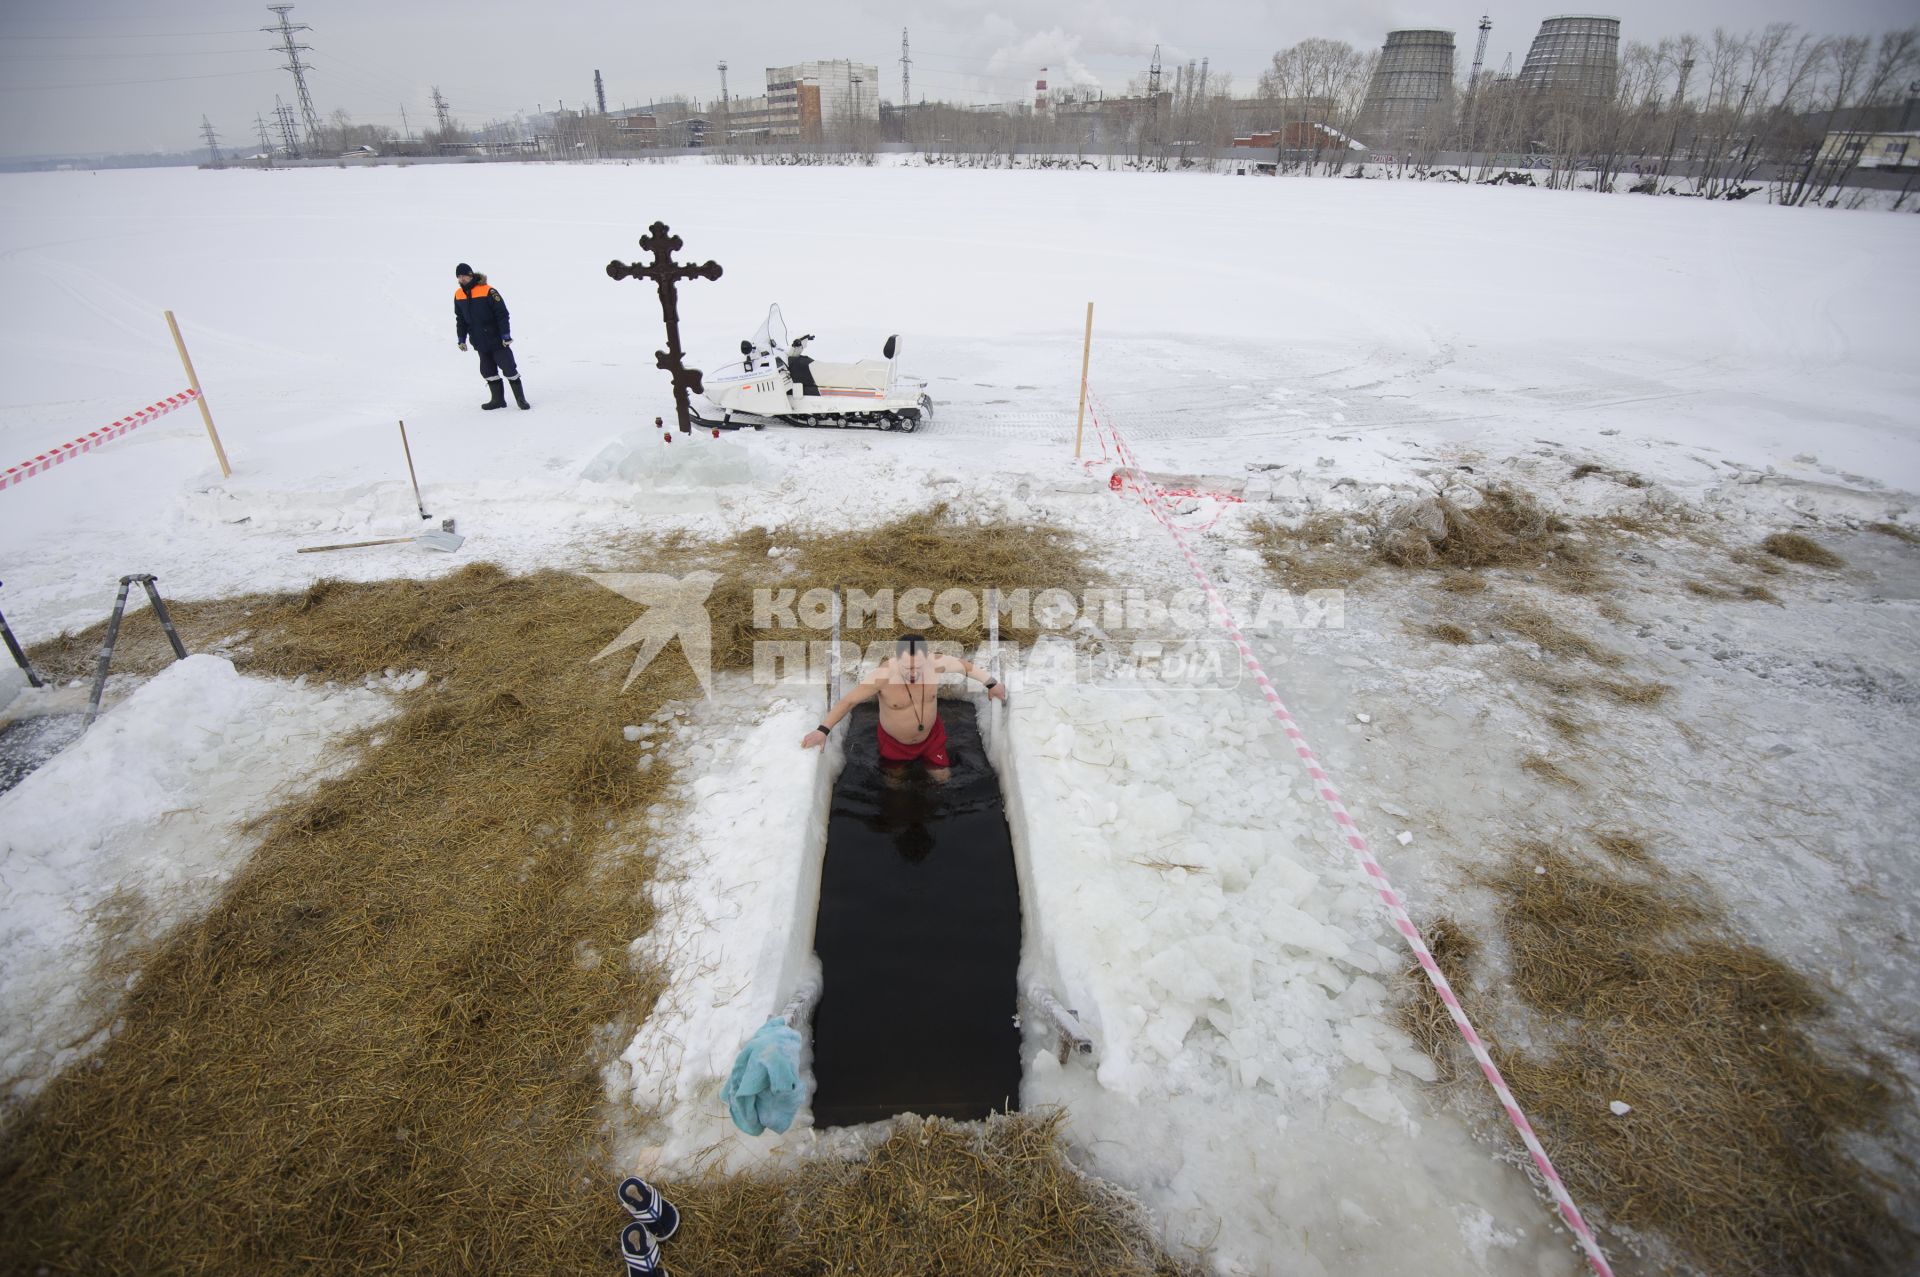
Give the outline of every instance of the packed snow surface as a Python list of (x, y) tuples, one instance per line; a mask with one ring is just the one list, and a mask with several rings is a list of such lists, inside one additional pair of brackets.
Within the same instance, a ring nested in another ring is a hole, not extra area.
[[(119, 574), (149, 570), (181, 598), (448, 571), (465, 562), (624, 571), (633, 533), (864, 526), (944, 502), (962, 518), (1045, 520), (1077, 532), (1108, 579), (1164, 596), (1193, 584), (1164, 531), (1108, 482), (1114, 462), (1097, 431), (1072, 458), (1082, 315), (1094, 300), (1097, 412), (1123, 429), (1147, 467), (1241, 501), (1192, 501), (1195, 553), (1229, 591), (1268, 583), (1243, 533), (1249, 517), (1363, 511), (1472, 476), (1515, 480), (1577, 510), (1698, 508), (1747, 541), (1782, 528), (1913, 521), (1920, 275), (1913, 217), (1516, 189), (1146, 174), (774, 168), (693, 164), (11, 175), (0, 178), (0, 336), (10, 353), (0, 464), (13, 464), (146, 405), (185, 384), (159, 312), (177, 312), (235, 470), (221, 478), (196, 411), (180, 412), (0, 494), (1, 608), (29, 643), (104, 617)], [(1061, 1065), (1029, 1010), (1025, 1104), (1063, 1103), (1075, 1157), (1140, 1194), (1170, 1238), (1224, 1273), (1576, 1273), (1582, 1262), (1525, 1177), (1430, 1099), (1427, 1063), (1390, 1024), (1403, 953), (1254, 690), (1019, 685), (1009, 708), (983, 711), (1016, 840), (1028, 929), (1022, 971), (1079, 1012), (1099, 1050)], [(1666, 863), (1709, 884), (1747, 934), (1839, 989), (1854, 1020), (1914, 1078), (1916, 874), (1899, 838), (1920, 815), (1891, 741), (1913, 740), (1920, 576), (1908, 546), (1866, 533), (1837, 544), (1855, 569), (1780, 583), (1785, 606), (1734, 607), (1681, 593), (1679, 549), (1615, 599), (1626, 622), (1554, 602), (1677, 688), (1661, 718), (1611, 712), (1606, 737), (1631, 764), (1590, 767), (1581, 794), (1544, 788), (1518, 761), (1552, 742), (1478, 648), (1439, 647), (1416, 636), (1434, 598), (1384, 582), (1349, 599), (1341, 627), (1258, 631), (1252, 641), (1418, 919), (1447, 912), (1489, 936), (1494, 922), (1467, 876), (1512, 837), (1569, 835), (1604, 815), (1654, 829)], [(667, 966), (669, 988), (606, 1076), (611, 1097), (640, 1114), (621, 1142), (623, 1166), (743, 1165), (840, 1145), (809, 1130), (751, 1140), (730, 1128), (718, 1096), (735, 1049), (807, 979), (827, 797), (841, 754), (799, 751), (824, 692), (733, 678), (623, 735), (637, 766), (675, 763), (685, 803), (656, 814), (661, 921), (634, 950)], [(225, 828), (319, 765), (328, 736), (377, 712), (372, 692), (288, 691), (195, 659), (159, 677), (1, 801), (8, 1053), (41, 1074), (62, 1064), (89, 986), (57, 976), (100, 959), (99, 903), (177, 882), (175, 918), (204, 903), (246, 850)], [(903, 372), (929, 379), (936, 419), (915, 436), (787, 430), (662, 440), (650, 423), (673, 412), (652, 353), (664, 344), (653, 290), (603, 273), (658, 219), (726, 273), (680, 289), (689, 362), (718, 369), (776, 300), (824, 359), (868, 358), (900, 332)], [(482, 413), (474, 357), (454, 350), (451, 269), (468, 260), (505, 294), (533, 411)], [(297, 556), (296, 547), (409, 533), (422, 525), (394, 423), (405, 418), (428, 512), (469, 537), (457, 556), (401, 546)], [(138, 819), (54, 798), (110, 775)], [(1662, 1120), (1657, 1097), (1596, 1097), (1619, 1121)], [(287, 712), (283, 745), (242, 746), (268, 704)], [(149, 742), (110, 764), (116, 730)]]
[[(679, 516), (659, 485), (717, 502), (716, 526), (786, 518), (841, 522), (911, 507), (961, 486), (1009, 496), (1024, 477), (1058, 476), (1072, 423), (1084, 302), (1096, 301), (1093, 379), (1115, 411), (1136, 421), (1149, 464), (1174, 470), (1327, 459), (1328, 478), (1399, 479), (1435, 445), (1497, 439), (1504, 451), (1542, 435), (1689, 490), (1730, 482), (1739, 468), (1838, 487), (1849, 473), (1904, 492), (1920, 491), (1920, 458), (1911, 446), (1913, 287), (1920, 275), (1912, 217), (1503, 188), (1134, 174), (642, 165), (31, 173), (0, 178), (9, 373), (0, 436), (8, 466), (104, 425), (185, 385), (160, 311), (177, 314), (235, 472), (224, 481), (191, 407), (0, 494), (8, 617), (29, 640), (104, 616), (118, 574), (145, 569), (196, 595), (297, 584), (317, 576), (441, 572), (458, 563), (409, 546), (295, 557), (296, 546), (410, 532), (418, 522), (395, 421), (406, 420), (430, 513), (460, 515), (468, 556), (523, 563), (576, 560), (650, 513)], [(888, 333), (903, 334), (903, 370), (930, 379), (936, 426), (912, 439), (791, 433), (746, 441), (778, 477), (713, 486), (741, 466), (695, 467), (683, 484), (631, 457), (635, 434), (672, 408), (652, 358), (663, 337), (653, 286), (605, 276), (658, 218), (686, 240), (681, 259), (722, 262), (723, 278), (681, 285), (683, 330), (693, 366), (730, 361), (775, 300), (825, 358), (876, 356)], [(454, 349), (452, 266), (464, 259), (485, 272), (507, 300), (533, 411), (484, 412), (475, 356)]]
[[(116, 991), (102, 968), (206, 907), (258, 842), (236, 826), (309, 786), (338, 764), (331, 751), (343, 734), (376, 721), (386, 712), (387, 698), (370, 689), (294, 684), (239, 675), (222, 657), (194, 654), (168, 668), (103, 715), (85, 735), (0, 798), (0, 1025), (0, 1075), (8, 1099), (21, 1099), (106, 1039)], [(119, 970), (120, 985), (129, 988), (138, 971)]]

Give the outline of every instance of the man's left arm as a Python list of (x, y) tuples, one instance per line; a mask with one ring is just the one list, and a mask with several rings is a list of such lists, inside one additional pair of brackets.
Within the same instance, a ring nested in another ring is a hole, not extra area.
[(491, 295), (491, 299), (497, 318), (497, 326), (501, 336), (502, 343), (510, 345), (512, 341), (509, 312), (503, 297), (495, 290)]
[(943, 672), (959, 672), (985, 685), (991, 697), (1004, 699), (1006, 694), (1005, 687), (989, 672), (979, 668), (962, 658), (954, 657), (942, 657), (937, 667)]

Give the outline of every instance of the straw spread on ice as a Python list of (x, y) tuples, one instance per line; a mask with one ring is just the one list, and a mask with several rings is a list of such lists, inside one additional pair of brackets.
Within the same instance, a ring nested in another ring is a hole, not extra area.
[[(1845, 1274), (1887, 1271), (1913, 1236), (1886, 1201), (1887, 1181), (1851, 1148), (1850, 1138), (1885, 1123), (1897, 1096), (1888, 1062), (1847, 1042), (1830, 1022), (1829, 1000), (1813, 983), (1744, 939), (1710, 896), (1665, 870), (1640, 834), (1602, 827), (1589, 840), (1614, 863), (1535, 842), (1518, 844), (1475, 880), (1494, 894), (1499, 962), (1455, 918), (1437, 917), (1427, 929), (1432, 954), (1487, 1038), (1501, 1069), (1581, 1201), (1599, 1206), (1613, 1226), (1659, 1236), (1709, 1271)], [(1442, 591), (1476, 601), (1476, 629), (1502, 629), (1538, 653), (1518, 671), (1553, 697), (1540, 711), (1583, 770), (1633, 766), (1609, 749), (1607, 716), (1582, 703), (1582, 692), (1641, 709), (1658, 707), (1669, 688), (1618, 672), (1626, 659), (1547, 611), (1553, 591), (1588, 592), (1595, 561), (1611, 560), (1615, 578), (1636, 572), (1621, 548), (1664, 534), (1704, 561), (1725, 548), (1682, 509), (1629, 522), (1587, 518), (1578, 530), (1519, 490), (1462, 488), (1456, 494), (1387, 511), (1367, 522), (1321, 514), (1305, 529), (1258, 521), (1249, 530), (1271, 573), (1290, 580), (1300, 571), (1293, 547), (1306, 542), (1359, 567), (1449, 568)], [(1472, 1090), (1479, 1085), (1444, 1006), (1417, 966), (1410, 967), (1399, 1021), (1435, 1060), (1442, 1084)], [(1842, 568), (1844, 560), (1801, 533), (1771, 533), (1761, 544), (1767, 554), (1813, 568)], [(1549, 756), (1530, 754), (1519, 765), (1549, 784), (1581, 789), (1584, 782)], [(1600, 1096), (1659, 1097), (1666, 1118), (1657, 1126), (1621, 1122), (1634, 1105)], [(1431, 639), (1464, 646), (1487, 640), (1454, 620), (1427, 625)], [(1500, 995), (1495, 997), (1475, 969), (1498, 971)], [(1712, 597), (1754, 600), (1761, 594), (1726, 590)], [(1508, 1037), (1538, 1046), (1499, 1046)]]
[[(89, 1063), (63, 1073), (12, 1117), (0, 1202), (13, 1252), (43, 1263), (108, 1271), (177, 1266), (217, 1272), (306, 1272), (316, 1261), (389, 1271), (441, 1271), (448, 1252), (489, 1271), (576, 1271), (603, 1263), (617, 1208), (605, 1192), (604, 1101), (595, 1062), (658, 994), (660, 973), (625, 960), (628, 941), (650, 927), (651, 841), (672, 768), (637, 769), (619, 728), (692, 691), (684, 665), (660, 664), (622, 693), (617, 670), (588, 659), (627, 618), (627, 602), (576, 574), (512, 577), (482, 563), (433, 582), (321, 583), (300, 595), (177, 605), (176, 620), (192, 647), (223, 646), (251, 673), (354, 682), (380, 670), (415, 670), (390, 717), (351, 736), (352, 767), (261, 822), (265, 838), (217, 904), (140, 957), (138, 977)], [(1011, 1269), (1176, 1273), (1139, 1220), (1137, 1203), (1071, 1170), (1053, 1137), (1057, 1119), (1014, 1119), (976, 1135), (939, 1124), (903, 1129), (862, 1164), (673, 1186), (698, 1226), (677, 1251), (703, 1271), (749, 1273), (802, 1252), (860, 1262), (942, 1252), (1000, 1254)], [(959, 524), (938, 511), (843, 538), (780, 537), (802, 548), (798, 580), (881, 581), (887, 546), (911, 544), (933, 583), (978, 590), (986, 580), (1078, 586), (1085, 568), (1058, 531)], [(749, 579), (710, 601), (717, 634), (744, 634), (752, 621)], [(713, 563), (770, 573), (765, 529), (706, 552)], [(98, 631), (62, 637), (32, 653), (50, 673), (77, 672)], [(168, 656), (140, 618), (129, 626), (122, 668), (151, 672)], [(719, 643), (721, 664), (751, 663), (750, 648)], [(702, 552), (666, 545), (651, 561)], [(893, 1229), (841, 1228), (868, 1216)]]

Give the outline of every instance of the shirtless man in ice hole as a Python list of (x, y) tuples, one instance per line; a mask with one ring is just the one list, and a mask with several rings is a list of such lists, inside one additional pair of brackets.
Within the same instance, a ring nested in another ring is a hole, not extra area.
[(895, 652), (833, 706), (817, 728), (802, 738), (803, 749), (824, 745), (831, 730), (859, 704), (876, 696), (880, 702), (877, 736), (880, 765), (892, 776), (911, 761), (922, 762), (930, 779), (943, 784), (951, 775), (951, 762), (946, 749), (946, 733), (938, 711), (938, 687), (940, 674), (958, 672), (983, 683), (991, 697), (1005, 700), (1006, 689), (988, 673), (959, 658), (931, 653), (924, 637), (913, 633), (898, 639)]

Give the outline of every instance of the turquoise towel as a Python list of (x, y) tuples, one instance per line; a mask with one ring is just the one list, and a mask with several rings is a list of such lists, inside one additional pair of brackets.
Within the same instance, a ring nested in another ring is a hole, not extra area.
[(769, 1128), (782, 1134), (789, 1129), (805, 1097), (799, 1071), (803, 1037), (778, 1016), (761, 1027), (740, 1051), (722, 1093), (734, 1124), (749, 1135), (759, 1135)]

